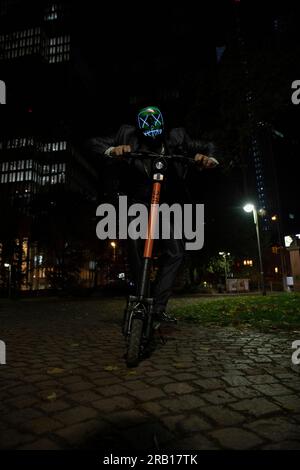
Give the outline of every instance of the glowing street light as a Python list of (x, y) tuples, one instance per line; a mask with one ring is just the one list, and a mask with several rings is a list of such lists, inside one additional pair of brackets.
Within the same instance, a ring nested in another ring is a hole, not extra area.
[(249, 203), (247, 203), (243, 208), (245, 212), (250, 213), (254, 211), (255, 207), (253, 204)]
[(260, 270), (261, 288), (263, 296), (264, 295), (266, 295), (266, 292), (264, 280), (264, 272), (262, 259), (261, 246), (259, 228), (257, 210), (254, 204), (250, 203), (247, 203), (243, 208), (245, 212), (249, 213), (252, 212), (253, 214), (254, 223), (256, 228), (257, 243), (258, 249), (259, 260)]
[(11, 268), (11, 264), (7, 263), (4, 263), (4, 267), (7, 268), (8, 268), (8, 274), (9, 272), (8, 279), (8, 297), (11, 298), (11, 275), (12, 273)]
[(116, 247), (117, 245), (113, 240), (110, 244), (113, 249), (113, 261), (117, 260), (116, 259)]

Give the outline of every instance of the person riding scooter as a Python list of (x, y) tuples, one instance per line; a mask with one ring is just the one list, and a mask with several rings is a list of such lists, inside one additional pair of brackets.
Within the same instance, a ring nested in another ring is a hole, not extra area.
[[(96, 137), (89, 140), (88, 145), (89, 150), (95, 155), (101, 155), (112, 162), (117, 162), (134, 152), (148, 151), (163, 155), (181, 154), (188, 155), (196, 161), (199, 168), (208, 169), (216, 167), (219, 163), (215, 157), (216, 150), (214, 144), (210, 142), (196, 141), (192, 140), (184, 128), (174, 128), (166, 132), (163, 115), (159, 108), (155, 106), (146, 106), (138, 111), (136, 118), (136, 126), (122, 125), (114, 137)], [(160, 240), (161, 250), (160, 266), (156, 279), (154, 291), (154, 317), (160, 321), (174, 321), (166, 312), (167, 304), (172, 292), (173, 285), (180, 266), (184, 258), (184, 240), (174, 238), (174, 226), (171, 222), (169, 239)], [(128, 197), (130, 203), (140, 202), (149, 205), (151, 194), (151, 162), (146, 160), (140, 161), (136, 160), (128, 173), (122, 175), (125, 183), (121, 189)], [(186, 202), (187, 190), (185, 183), (186, 170), (175, 162), (168, 170), (168, 175), (161, 196), (161, 203), (173, 204)], [(135, 283), (137, 286), (142, 266), (143, 239), (134, 240), (129, 238), (128, 243), (129, 264)]]

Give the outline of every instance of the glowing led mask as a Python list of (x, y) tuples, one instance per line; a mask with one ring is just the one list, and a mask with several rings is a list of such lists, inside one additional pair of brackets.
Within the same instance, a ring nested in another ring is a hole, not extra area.
[(155, 138), (163, 133), (164, 124), (162, 115), (159, 109), (156, 107), (149, 106), (140, 110), (137, 117), (138, 123), (138, 127), (146, 137)]

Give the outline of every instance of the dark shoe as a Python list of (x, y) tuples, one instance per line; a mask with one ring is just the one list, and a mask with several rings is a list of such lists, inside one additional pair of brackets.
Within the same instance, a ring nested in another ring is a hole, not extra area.
[(158, 312), (154, 314), (154, 320), (159, 322), (172, 323), (177, 323), (177, 319), (173, 316), (170, 315), (165, 312)]

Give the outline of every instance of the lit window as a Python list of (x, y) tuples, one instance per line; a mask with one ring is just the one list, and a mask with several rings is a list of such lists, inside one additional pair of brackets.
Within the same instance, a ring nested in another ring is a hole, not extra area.
[(63, 172), (61, 173), (59, 173), (58, 176), (58, 182), (61, 183), (65, 183), (65, 173)]
[(47, 185), (45, 184), (49, 183), (49, 176), (43, 176), (42, 179), (42, 185)]

